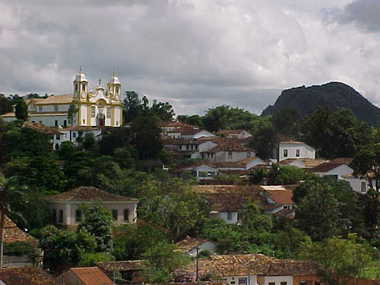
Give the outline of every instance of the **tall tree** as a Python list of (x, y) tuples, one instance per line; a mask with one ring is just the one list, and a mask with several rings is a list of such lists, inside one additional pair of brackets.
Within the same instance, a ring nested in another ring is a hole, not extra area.
[(15, 115), (18, 120), (26, 121), (28, 118), (28, 108), (24, 100), (19, 100), (15, 107)]
[(0, 115), (8, 112), (12, 112), (12, 105), (10, 101), (4, 94), (0, 94)]
[(249, 145), (253, 148), (254, 148), (257, 154), (260, 158), (265, 159), (273, 158), (275, 155), (276, 148), (278, 147), (278, 139), (279, 141), (277, 134), (273, 128), (271, 127), (264, 127), (257, 131), (255, 135), (251, 138)]

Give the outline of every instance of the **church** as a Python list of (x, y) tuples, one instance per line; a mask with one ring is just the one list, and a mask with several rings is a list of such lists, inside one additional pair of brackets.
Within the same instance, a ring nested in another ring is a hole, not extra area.
[[(113, 74), (109, 82), (103, 87), (100, 79), (94, 90), (90, 90), (88, 82), (84, 73), (81, 70), (75, 77), (73, 84), (73, 94), (55, 95), (48, 96), (47, 98), (37, 98), (27, 99), (26, 103), (28, 107), (29, 121), (44, 124), (45, 126), (66, 128), (70, 126), (87, 127), (94, 127), (98, 128), (105, 127), (120, 127), (122, 124), (121, 84), (117, 76)], [(15, 113), (7, 113), (0, 116), (6, 121), (11, 121), (16, 120)]]

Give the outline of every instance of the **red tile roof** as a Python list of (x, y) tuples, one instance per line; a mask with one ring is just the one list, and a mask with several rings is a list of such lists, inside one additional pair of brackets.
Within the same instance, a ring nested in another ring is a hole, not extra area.
[(84, 284), (82, 285), (113, 285), (113, 283), (103, 271), (97, 267), (82, 267), (80, 268), (71, 268), (70, 271), (74, 273), (77, 278)]
[(42, 124), (40, 123), (27, 121), (23, 123), (23, 127), (31, 129), (37, 132), (49, 135), (53, 135), (60, 134), (59, 130), (56, 128), (49, 127)]
[(34, 267), (20, 267), (16, 268), (5, 268), (0, 271), (0, 280), (2, 281), (7, 285), (54, 285), (56, 284), (52, 276), (51, 276), (42, 270)]
[(118, 195), (103, 191), (95, 187), (91, 186), (81, 186), (70, 191), (64, 192), (56, 195), (48, 196), (47, 199), (51, 201), (133, 201), (137, 202), (137, 199)]
[(208, 242), (208, 240), (199, 238), (193, 238), (189, 236), (186, 237), (186, 238), (176, 243), (176, 247), (177, 247), (179, 251), (183, 252), (187, 252), (204, 243)]
[(23, 242), (29, 242), (35, 245), (39, 242), (33, 237), (19, 228), (17, 226), (9, 217), (5, 216), (4, 225), (4, 243)]
[(260, 188), (264, 190), (264, 191), (272, 200), (278, 204), (292, 204), (294, 203), (292, 199), (293, 195), (293, 191), (285, 188), (282, 186), (260, 186)]

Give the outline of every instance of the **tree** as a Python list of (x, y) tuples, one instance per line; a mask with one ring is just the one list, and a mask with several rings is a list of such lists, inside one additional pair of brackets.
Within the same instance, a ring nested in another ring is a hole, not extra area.
[(197, 115), (193, 115), (189, 116), (185, 115), (178, 115), (177, 118), (177, 120), (183, 123), (199, 127), (199, 128), (203, 128), (203, 119), (201, 116)]
[(152, 283), (164, 283), (168, 282), (171, 278), (171, 274), (174, 270), (179, 268), (185, 265), (190, 262), (190, 258), (181, 253), (175, 251), (176, 247), (173, 245), (166, 242), (161, 241), (150, 248), (145, 252), (143, 256), (147, 263), (147, 267), (145, 271), (145, 276), (148, 281)]
[(380, 203), (379, 199), (380, 193), (380, 144), (378, 143), (364, 146), (357, 152), (352, 162), (352, 166), (355, 174), (364, 177), (368, 180), (369, 186), (369, 190), (365, 195), (363, 201), (366, 224), (369, 229), (371, 235), (373, 238), (376, 234), (377, 230), (380, 220)]
[(157, 159), (163, 147), (161, 141), (161, 130), (158, 125), (159, 120), (156, 116), (148, 115), (141, 115), (132, 122), (132, 126), (131, 130), (133, 135), (132, 143), (136, 150), (140, 159), (142, 160)]
[(96, 239), (86, 231), (80, 231), (76, 232), (57, 229), (55, 226), (47, 226), (41, 231), (40, 246), (44, 251), (44, 266), (56, 272), (61, 272), (68, 268), (73, 267), (78, 265), (84, 253), (94, 252), (96, 247)]
[(322, 278), (322, 281), (328, 284), (346, 284), (344, 280), (348, 277), (361, 277), (366, 267), (369, 266), (372, 260), (372, 253), (369, 247), (365, 244), (359, 243), (355, 235), (350, 235), (348, 239), (343, 239), (334, 237), (321, 242), (311, 243), (304, 243), (298, 256), (303, 259), (311, 260), (320, 265), (320, 271), (319, 273)]
[(372, 141), (371, 132), (368, 125), (358, 120), (349, 109), (340, 109), (334, 112), (319, 107), (319, 109), (307, 117), (302, 124), (302, 128), (303, 138), (305, 142), (316, 148), (318, 154), (322, 157), (330, 158), (341, 157), (353, 157), (360, 146), (366, 145)]
[(278, 139), (277, 135), (275, 131), (272, 127), (264, 127), (256, 132), (256, 133), (249, 143), (250, 147), (254, 148), (258, 156), (263, 159), (267, 159), (272, 158), (274, 157), (274, 153), (276, 149), (278, 146)]
[(300, 117), (296, 110), (292, 109), (280, 109), (282, 110), (275, 111), (272, 116), (272, 122), (273, 126), (277, 133), (279, 133), (286, 136), (290, 136), (297, 137), (298, 135), (299, 129), (299, 125)]
[(8, 112), (12, 112), (12, 105), (10, 101), (4, 94), (0, 94), (0, 115), (4, 114)]
[(311, 236), (312, 239), (318, 241), (335, 236), (346, 234), (353, 232), (357, 232), (361, 233), (363, 230), (363, 220), (360, 212), (358, 194), (353, 191), (347, 182), (343, 181), (335, 181), (330, 178), (320, 178), (314, 177), (307, 180), (294, 190), (293, 198), (297, 205), (296, 212), (296, 222), (299, 228)]
[(96, 252), (111, 252), (113, 247), (112, 238), (112, 226), (113, 220), (110, 211), (98, 204), (94, 205), (80, 207), (83, 214), (83, 219), (79, 225), (78, 232), (85, 231), (89, 233), (95, 237), (96, 243)]
[(15, 115), (18, 120), (26, 121), (28, 118), (28, 108), (24, 100), (21, 100), (16, 104), (15, 109)]

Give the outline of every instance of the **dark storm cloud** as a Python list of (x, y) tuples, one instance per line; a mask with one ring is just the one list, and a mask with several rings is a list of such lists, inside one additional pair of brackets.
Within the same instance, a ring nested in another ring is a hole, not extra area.
[(328, 1), (280, 0), (276, 1), (258, 0), (242, 0), (238, 1), (222, 0), (113, 0), (109, 1), (93, 0), (26, 0), (10, 1), (0, 0), (1, 15), (0, 20), (0, 92), (6, 93), (17, 92), (65, 93), (71, 91), (71, 82), (75, 73), (83, 66), (91, 85), (95, 85), (98, 78), (108, 79), (113, 71), (117, 71), (125, 89), (132, 89), (151, 98), (168, 101), (176, 107), (177, 113), (203, 112), (211, 106), (226, 104), (243, 107), (257, 113), (274, 102), (281, 89), (301, 85), (318, 84), (334, 80), (343, 81), (370, 95), (372, 100), (377, 100), (377, 80), (380, 76), (377, 66), (380, 62), (376, 55), (380, 44), (378, 39), (372, 38), (349, 25), (324, 22), (323, 9), (341, 11), (351, 0)]

